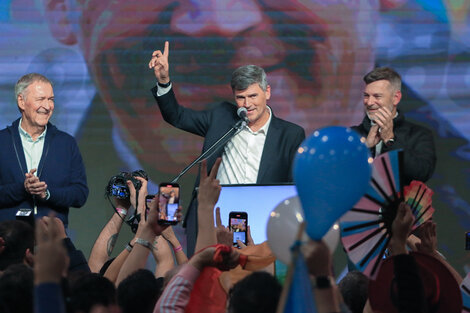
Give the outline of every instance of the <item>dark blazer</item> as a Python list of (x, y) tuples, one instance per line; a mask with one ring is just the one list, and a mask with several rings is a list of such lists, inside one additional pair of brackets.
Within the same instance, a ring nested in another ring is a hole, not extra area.
[[(404, 162), (404, 174), (403, 181), (406, 186), (413, 180), (425, 182), (430, 178), (434, 172), (436, 164), (436, 157), (435, 146), (432, 132), (428, 129), (422, 126), (406, 121), (405, 116), (398, 110), (398, 116), (393, 120), (394, 143), (388, 147), (383, 144), (381, 154), (393, 150), (401, 149), (405, 152), (403, 156)], [(371, 121), (366, 115), (361, 124), (353, 127), (361, 136), (367, 136), (371, 127)]]
[[(238, 108), (233, 104), (225, 101), (211, 110), (196, 111), (179, 105), (172, 89), (166, 94), (162, 96), (157, 96), (157, 87), (153, 87), (152, 91), (165, 121), (178, 128), (200, 136), (204, 137), (203, 152), (205, 151), (236, 123), (239, 119), (236, 112)], [(293, 181), (292, 168), (292, 163), (298, 147), (305, 138), (305, 131), (299, 126), (275, 117), (273, 113), (267, 134), (260, 163), (257, 180), (257, 184), (284, 183)], [(197, 193), (194, 189), (191, 201), (183, 224), (186, 228), (187, 240), (187, 253), (190, 257), (194, 252), (198, 230), (197, 221)], [(208, 159), (208, 172), (211, 169), (216, 159), (222, 155), (224, 149), (220, 149)], [(199, 174), (194, 185), (199, 186)]]
[[(172, 89), (166, 94), (162, 96), (157, 96), (157, 87), (153, 87), (152, 91), (165, 121), (178, 128), (200, 136), (204, 137), (203, 152), (205, 151), (236, 123), (239, 119), (236, 112), (238, 108), (233, 104), (228, 102), (224, 102), (210, 110), (198, 111), (183, 107), (179, 105)], [(304, 129), (297, 125), (278, 118), (273, 114), (267, 135), (262, 155), (258, 174), (257, 183), (261, 184), (293, 182), (292, 169), (292, 163), (298, 147), (305, 138), (305, 134)], [(208, 159), (208, 170), (210, 171), (216, 159), (222, 155), (224, 149), (220, 149)]]
[[(88, 190), (85, 170), (81, 155), (75, 140), (72, 136), (59, 130), (52, 124), (48, 123), (42, 156), (36, 174), (41, 180), (46, 182), (51, 197), (44, 201), (36, 198), (36, 204), (38, 208), (38, 216), (47, 215), (52, 208), (56, 214), (67, 226), (69, 207), (80, 207), (84, 205), (88, 196)], [(0, 221), (15, 219), (16, 212), (21, 208), (34, 208), (34, 199), (24, 188), (25, 173), (28, 172), (22, 144), (18, 129), (20, 119), (17, 119), (12, 125), (0, 131), (0, 175)]]

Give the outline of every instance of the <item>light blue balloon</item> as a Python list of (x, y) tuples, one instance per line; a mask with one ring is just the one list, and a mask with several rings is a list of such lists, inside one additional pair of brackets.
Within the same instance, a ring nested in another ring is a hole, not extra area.
[(324, 236), (335, 221), (356, 204), (365, 193), (369, 184), (372, 169), (371, 165), (372, 161), (368, 149), (356, 132), (349, 128), (336, 126), (332, 126), (317, 130), (300, 145), (294, 161), (294, 179), (307, 223), (306, 232), (313, 240), (319, 240)]

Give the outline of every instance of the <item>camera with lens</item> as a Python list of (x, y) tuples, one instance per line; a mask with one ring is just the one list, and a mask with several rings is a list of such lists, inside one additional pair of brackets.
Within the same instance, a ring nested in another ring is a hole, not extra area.
[(148, 180), (148, 174), (143, 170), (138, 170), (131, 173), (129, 172), (122, 172), (112, 177), (111, 178), (108, 183), (105, 190), (105, 196), (111, 197), (115, 197), (119, 199), (129, 199), (130, 193), (127, 183), (128, 180), (132, 182), (136, 190), (139, 191), (142, 185), (141, 181), (140, 181), (135, 177), (141, 177)]

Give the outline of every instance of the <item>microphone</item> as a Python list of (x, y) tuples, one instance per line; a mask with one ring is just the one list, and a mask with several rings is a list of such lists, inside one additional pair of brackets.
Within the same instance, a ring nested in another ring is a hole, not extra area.
[(244, 121), (248, 124), (249, 122), (249, 120), (247, 116), (247, 109), (244, 107), (239, 107), (237, 111), (237, 115)]

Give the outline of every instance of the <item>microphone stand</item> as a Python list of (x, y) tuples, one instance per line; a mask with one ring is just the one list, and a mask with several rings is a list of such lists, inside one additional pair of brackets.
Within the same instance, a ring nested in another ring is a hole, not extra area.
[(208, 158), (213, 154), (220, 148), (223, 146), (244, 127), (248, 123), (244, 119), (240, 119), (238, 122), (233, 125), (231, 129), (230, 129), (221, 137), (204, 152), (181, 171), (170, 183), (176, 183), (180, 177), (181, 177), (190, 169), (196, 164), (203, 160)]

